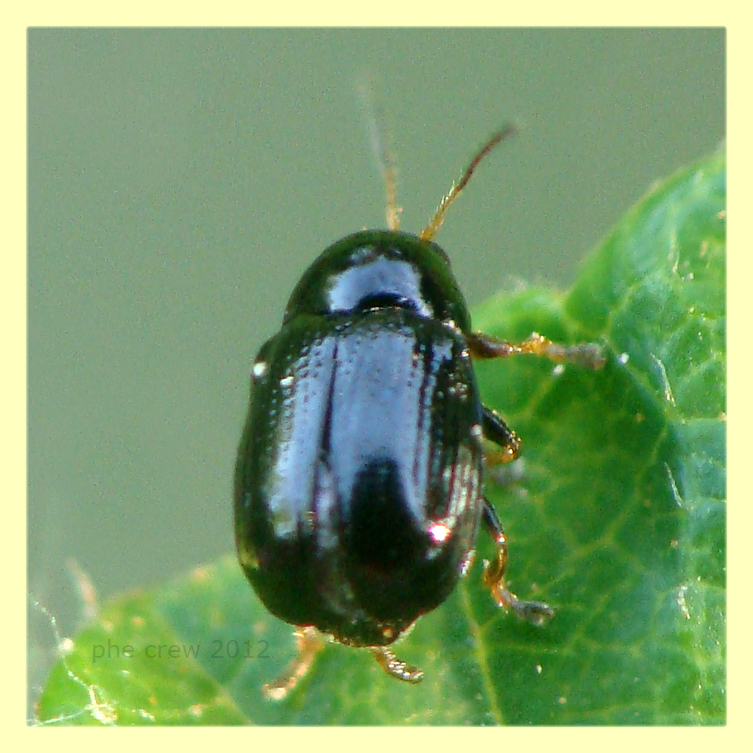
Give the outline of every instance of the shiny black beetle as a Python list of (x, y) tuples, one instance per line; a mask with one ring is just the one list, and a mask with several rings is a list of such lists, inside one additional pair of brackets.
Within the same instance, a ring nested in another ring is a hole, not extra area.
[[(419, 618), (444, 603), (470, 562), (480, 521), (497, 541), (497, 560), (485, 566), (484, 579), (497, 602), (538, 625), (553, 613), (545, 603), (521, 601), (503, 586), (507, 552), (505, 535), (494, 510), (483, 495), (483, 437), (499, 445), (504, 460), (518, 455), (520, 440), (496, 413), (481, 403), (470, 357), (492, 358), (527, 352), (598, 367), (604, 362), (596, 345), (557, 346), (536, 334), (516, 345), (472, 332), (469, 313), (444, 251), (431, 241), (441, 224), (446, 210), (466, 184), (480, 160), (513, 129), (507, 127), (493, 136), (479, 151), (419, 237), (399, 231), (394, 199), (388, 198), (388, 230), (359, 231), (327, 248), (302, 276), (287, 304), (281, 330), (263, 345), (253, 365), (251, 406), (238, 453), (235, 481), (235, 534), (240, 565), (264, 604), (276, 616), (298, 627), (299, 654), (280, 679), (263, 689), (270, 698), (282, 698), (306, 671), (326, 634), (347, 645), (368, 647), (386, 672), (409, 683), (422, 680), (422, 671), (397, 659), (389, 647)], [(387, 175), (388, 197), (394, 197), (394, 183)]]

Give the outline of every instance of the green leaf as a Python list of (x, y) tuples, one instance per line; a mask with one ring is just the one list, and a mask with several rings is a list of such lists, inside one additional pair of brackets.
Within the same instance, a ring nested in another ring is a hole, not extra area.
[(573, 289), (565, 296), (537, 288), (498, 297), (477, 311), (475, 326), (508, 339), (522, 339), (534, 330), (561, 342), (599, 341), (609, 356), (607, 366), (599, 373), (571, 365), (561, 368), (530, 356), (477, 365), (486, 401), (502, 413), (524, 440), (523, 458), (516, 466), (488, 469), (487, 490), (510, 537), (509, 579), (520, 596), (547, 600), (558, 612), (547, 627), (535, 628), (499, 611), (480, 581), (481, 560), (493, 551), (481, 535), (477, 563), (445, 605), (420, 620), (395, 653), (425, 670), (425, 681), (413, 687), (387, 677), (365, 651), (332, 644), (319, 654), (310, 673), (283, 702), (265, 701), (259, 689), (281, 671), (295, 652), (290, 627), (270, 616), (258, 602), (232, 556), (154, 592), (130, 594), (106, 604), (97, 621), (77, 636), (52, 671), (37, 706), (40, 723), (95, 724), (719, 724), (725, 723), (725, 162), (721, 152), (681, 172), (653, 190), (622, 222), (586, 264)]

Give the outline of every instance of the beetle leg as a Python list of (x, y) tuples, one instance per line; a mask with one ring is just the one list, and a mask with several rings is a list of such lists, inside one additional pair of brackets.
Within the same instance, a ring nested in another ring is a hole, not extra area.
[(543, 602), (521, 600), (505, 587), (504, 579), (507, 563), (507, 539), (495, 510), (488, 500), (484, 499), (484, 524), (494, 538), (497, 548), (497, 560), (491, 563), (486, 562), (483, 576), (484, 582), (490, 589), (494, 598), (500, 607), (511, 610), (521, 618), (535, 625), (542, 625), (554, 615), (554, 610)]
[(298, 653), (276, 680), (262, 687), (263, 694), (268, 698), (274, 700), (282, 700), (297, 684), (310, 668), (316, 655), (324, 647), (325, 642), (321, 634), (314, 627), (305, 627), (294, 633), (297, 645)]
[(494, 453), (486, 453), (486, 462), (508, 463), (516, 459), (520, 453), (521, 441), (517, 434), (508, 427), (500, 415), (490, 408), (482, 405), (482, 427), (484, 436), (499, 446), (499, 450)]
[(511, 343), (477, 331), (468, 336), (467, 340), (470, 352), (473, 357), (481, 359), (502, 358), (520, 354), (532, 354), (549, 358), (556, 363), (574, 363), (594, 369), (599, 369), (603, 367), (606, 361), (602, 348), (594, 343), (583, 343), (567, 346), (554, 343), (534, 332), (525, 340), (519, 343)]
[(400, 680), (414, 684), (420, 682), (424, 676), (422, 670), (403, 661), (398, 659), (392, 651), (392, 650), (385, 646), (376, 646), (370, 648), (372, 654), (377, 662), (387, 674)]

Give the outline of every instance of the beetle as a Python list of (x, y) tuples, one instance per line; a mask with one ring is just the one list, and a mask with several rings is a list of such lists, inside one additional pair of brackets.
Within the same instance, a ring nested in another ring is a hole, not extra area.
[(419, 236), (400, 231), (395, 199), (394, 171), (386, 173), (388, 229), (359, 231), (329, 246), (304, 273), (289, 298), (280, 331), (263, 345), (253, 363), (251, 401), (237, 456), (234, 495), (235, 534), (239, 563), (263, 604), (274, 615), (298, 627), (298, 655), (279, 678), (262, 689), (269, 698), (282, 699), (304, 675), (327, 636), (346, 645), (368, 648), (387, 674), (412, 684), (421, 681), (423, 672), (396, 657), (390, 646), (410, 629), (419, 618), (444, 603), (470, 565), (478, 527), (484, 526), (496, 543), (496, 560), (485, 564), (483, 579), (498, 604), (535, 624), (543, 624), (554, 612), (546, 603), (520, 600), (506, 588), (507, 539), (495, 511), (483, 494), (484, 438), (498, 445), (501, 461), (517, 458), (521, 442), (498, 413), (482, 404), (471, 358), (501, 358), (524, 352), (598, 368), (605, 361), (597, 345), (559, 346), (535, 333), (517, 345), (472, 330), (469, 312), (444, 250), (432, 241), (447, 210), (469, 180), (480, 161), (514, 129), (506, 125), (480, 148)]

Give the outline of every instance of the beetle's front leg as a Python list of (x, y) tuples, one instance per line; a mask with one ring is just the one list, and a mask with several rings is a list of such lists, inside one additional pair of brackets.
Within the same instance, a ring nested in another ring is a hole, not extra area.
[(471, 355), (479, 359), (502, 358), (522, 354), (531, 354), (548, 358), (556, 363), (574, 363), (594, 369), (599, 369), (604, 366), (606, 359), (600, 346), (594, 343), (583, 343), (567, 346), (555, 343), (534, 332), (525, 340), (519, 343), (511, 343), (477, 331), (467, 338)]
[(499, 606), (511, 610), (521, 618), (535, 625), (541, 626), (554, 615), (554, 610), (543, 602), (521, 600), (505, 586), (504, 579), (507, 563), (507, 539), (495, 510), (488, 500), (484, 499), (484, 510), (483, 514), (484, 524), (494, 538), (497, 549), (497, 556), (495, 561), (485, 563), (484, 582), (490, 589)]

